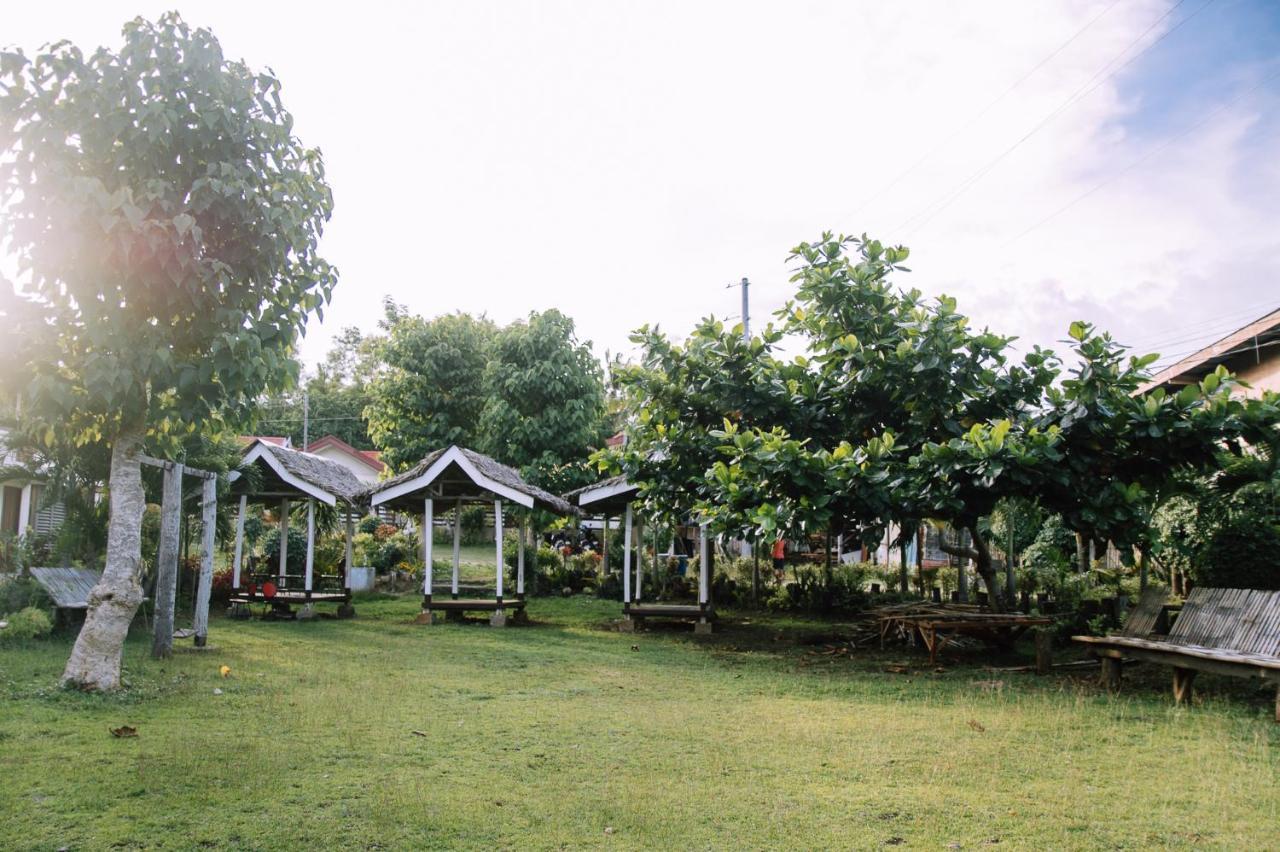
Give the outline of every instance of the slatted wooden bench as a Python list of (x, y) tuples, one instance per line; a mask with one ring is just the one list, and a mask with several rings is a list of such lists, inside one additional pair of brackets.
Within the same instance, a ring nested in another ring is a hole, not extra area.
[(1193, 590), (1167, 636), (1118, 635), (1105, 637), (1077, 636), (1073, 640), (1089, 646), (1090, 652), (1103, 660), (1103, 680), (1111, 688), (1119, 687), (1121, 657), (1127, 657), (1173, 666), (1173, 696), (1178, 704), (1190, 700), (1193, 677), (1200, 671), (1239, 677), (1255, 677), (1277, 684), (1276, 721), (1280, 723), (1280, 591), (1209, 588), (1198, 588)]

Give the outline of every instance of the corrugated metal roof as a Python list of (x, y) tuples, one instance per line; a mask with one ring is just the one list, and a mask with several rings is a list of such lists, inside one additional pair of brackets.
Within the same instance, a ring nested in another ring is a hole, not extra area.
[(83, 568), (35, 567), (30, 569), (31, 576), (49, 593), (58, 608), (82, 609), (87, 607), (89, 593), (101, 578), (101, 572)]

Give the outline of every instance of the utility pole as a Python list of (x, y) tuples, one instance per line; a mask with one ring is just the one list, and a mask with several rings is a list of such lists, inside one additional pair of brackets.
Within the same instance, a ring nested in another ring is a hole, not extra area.
[(726, 289), (737, 286), (741, 286), (741, 316), (743, 328), (743, 338), (744, 342), (749, 344), (751, 337), (749, 323), (750, 316), (749, 311), (749, 282), (748, 278), (742, 277), (740, 284), (732, 284), (726, 285)]
[(309, 443), (309, 390), (304, 388), (303, 405), (303, 445), (301, 449), (305, 450)]

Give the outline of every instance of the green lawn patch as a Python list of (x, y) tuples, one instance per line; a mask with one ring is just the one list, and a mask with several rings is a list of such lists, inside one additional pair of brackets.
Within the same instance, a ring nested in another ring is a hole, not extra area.
[[(982, 653), (950, 658), (939, 672), (909, 649), (824, 655), (822, 641), (840, 634), (840, 624), (741, 615), (714, 636), (693, 638), (686, 625), (626, 636), (608, 629), (620, 606), (583, 597), (532, 601), (533, 626), (495, 630), (479, 623), (415, 626), (416, 597), (357, 600), (357, 619), (277, 623), (215, 619), (209, 637), (216, 650), (153, 663), (145, 631), (135, 631), (126, 650), (127, 692), (105, 697), (63, 692), (54, 686), (72, 639), (67, 636), (0, 651), (0, 804), (4, 847), (17, 849), (188, 848), (789, 848), (987, 848), (1277, 848), (1280, 839), (1280, 727), (1269, 721), (1272, 696), (1244, 682), (1203, 677), (1195, 706), (1176, 709), (1168, 698), (1167, 670), (1129, 670), (1123, 695), (1101, 693), (1090, 674), (1044, 677), (986, 670)], [(116, 739), (108, 731), (135, 725), (137, 737)], [(888, 663), (906, 663), (907, 674), (885, 671)]]

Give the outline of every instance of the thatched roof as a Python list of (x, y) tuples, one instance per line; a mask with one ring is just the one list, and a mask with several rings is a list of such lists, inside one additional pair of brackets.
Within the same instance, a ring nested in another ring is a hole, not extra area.
[(516, 470), (483, 454), (455, 445), (429, 454), (408, 471), (379, 483), (368, 490), (365, 495), (374, 505), (397, 504), (418, 508), (417, 502), (428, 494), (443, 499), (453, 496), (473, 497), (482, 492), (563, 515), (576, 514), (574, 507), (563, 499), (525, 481)]
[(566, 493), (563, 498), (573, 505), (578, 506), (589, 513), (593, 511), (612, 512), (624, 510), (626, 504), (635, 499), (639, 487), (630, 484), (624, 475), (617, 475)]
[(261, 462), (270, 470), (271, 489), (292, 488), (301, 496), (323, 497), (310, 491), (315, 489), (350, 504), (360, 503), (367, 488), (346, 466), (325, 458), (260, 440), (256, 440), (246, 448), (240, 466)]

